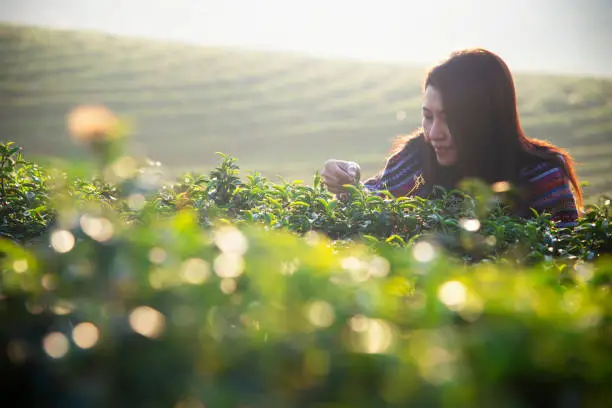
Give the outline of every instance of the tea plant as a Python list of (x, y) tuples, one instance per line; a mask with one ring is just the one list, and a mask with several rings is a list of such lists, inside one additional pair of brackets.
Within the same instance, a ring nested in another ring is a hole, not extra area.
[(30, 237), (40, 235), (52, 220), (52, 214), (49, 210), (47, 188), (48, 174), (36, 164), (23, 159), (21, 148), (13, 143), (8, 143), (0, 143), (0, 235), (15, 240), (22, 241)]
[(611, 399), (612, 362), (610, 285), (612, 277), (610, 200), (604, 197), (587, 211), (574, 230), (556, 228), (546, 214), (523, 220), (509, 215), (493, 192), (475, 182), (461, 191), (438, 191), (434, 198), (393, 198), (389, 194), (373, 195), (356, 186), (340, 199), (329, 194), (316, 174), (311, 185), (295, 182), (274, 183), (256, 173), (242, 177), (235, 159), (221, 154), (219, 166), (207, 175), (190, 173), (166, 181), (157, 163), (138, 163), (119, 154), (98, 170), (75, 171), (59, 166), (47, 170), (24, 160), (16, 146), (2, 145), (2, 230), (0, 271), (0, 390), (4, 398), (22, 406), (171, 407), (368, 407), (372, 406), (485, 407), (607, 407)]

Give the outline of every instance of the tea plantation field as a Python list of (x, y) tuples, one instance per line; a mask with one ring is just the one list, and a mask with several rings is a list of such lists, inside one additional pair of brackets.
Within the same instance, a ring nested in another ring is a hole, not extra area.
[[(117, 37), (100, 34), (0, 25), (0, 140), (18, 142), (30, 155), (73, 157), (83, 154), (66, 139), (64, 116), (76, 103), (103, 103), (132, 120), (134, 128), (130, 151), (158, 160), (175, 172), (186, 170), (208, 171), (215, 167), (217, 150), (237, 157), (243, 169), (259, 171), (270, 177), (280, 175), (287, 179), (302, 179), (308, 183), (325, 160), (332, 157), (356, 160), (362, 164), (364, 176), (370, 175), (382, 165), (393, 137), (410, 131), (419, 124), (421, 84), (426, 67), (313, 58), (285, 53), (271, 53), (196, 46)], [(521, 118), (529, 135), (558, 143), (576, 156), (580, 176), (591, 184), (584, 191), (589, 197), (612, 190), (612, 79), (516, 73)]]
[[(381, 167), (393, 136), (411, 131), (419, 123), (420, 85), (426, 71), (421, 67), (316, 59), (297, 55), (190, 46), (86, 33), (0, 25), (0, 397), (11, 406), (68, 408), (81, 407), (206, 408), (210, 407), (305, 408), (391, 407), (608, 408), (612, 401), (612, 199), (612, 79), (517, 74), (521, 115), (528, 133), (568, 148), (578, 158), (580, 175), (592, 185), (585, 190), (590, 202), (574, 229), (556, 227), (545, 213), (521, 220), (508, 213), (503, 204), (511, 195), (472, 181), (451, 192), (439, 190), (429, 199), (373, 195), (356, 186), (344, 197), (333, 196), (322, 186), (316, 171), (328, 157), (341, 157), (361, 162), (364, 175)], [(104, 103), (128, 121), (85, 108), (86, 120), (72, 120), (70, 139), (65, 114), (77, 104)], [(92, 131), (91, 118), (103, 117), (104, 132)]]
[(163, 408), (248, 407), (310, 408), (319, 407), (501, 407), (606, 408), (612, 400), (612, 301), (612, 202), (602, 195), (572, 230), (554, 227), (545, 214), (527, 220), (512, 218), (499, 206), (504, 194), (474, 183), (462, 186), (462, 191), (439, 191), (432, 199), (379, 197), (355, 187), (340, 201), (324, 189), (316, 176), (310, 186), (295, 182), (272, 183), (259, 175), (245, 176), (231, 156), (220, 157), (210, 173), (187, 173), (171, 181), (160, 176), (161, 167), (126, 156), (120, 138), (91, 144), (85, 166), (57, 160), (51, 165), (39, 165), (15, 144), (0, 144), (0, 395), (15, 406), (68, 408), (85, 406)]

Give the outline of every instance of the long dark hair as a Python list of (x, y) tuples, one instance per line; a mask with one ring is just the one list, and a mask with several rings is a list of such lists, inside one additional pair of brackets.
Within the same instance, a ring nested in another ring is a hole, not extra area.
[[(426, 77), (423, 89), (431, 86), (440, 91), (448, 126), (454, 143), (458, 150), (459, 160), (452, 172), (438, 164), (434, 150), (430, 145), (425, 145), (423, 153), (423, 177), (428, 184), (452, 187), (463, 178), (477, 178), (491, 184), (500, 181), (507, 181), (515, 185), (521, 185), (521, 168), (544, 161), (550, 162), (564, 170), (572, 185), (578, 208), (583, 207), (583, 198), (571, 155), (566, 151), (545, 141), (529, 138), (525, 135), (519, 120), (514, 82), (508, 66), (498, 55), (481, 48), (473, 48), (453, 52), (450, 57), (431, 68)], [(422, 133), (420, 129), (394, 146), (395, 150), (402, 144)]]

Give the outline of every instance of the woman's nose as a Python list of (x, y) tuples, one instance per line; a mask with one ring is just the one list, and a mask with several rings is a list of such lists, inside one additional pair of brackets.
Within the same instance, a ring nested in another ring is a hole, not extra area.
[(435, 123), (434, 123), (430, 129), (428, 139), (432, 141), (440, 141), (444, 140), (446, 136), (444, 131), (440, 125)]

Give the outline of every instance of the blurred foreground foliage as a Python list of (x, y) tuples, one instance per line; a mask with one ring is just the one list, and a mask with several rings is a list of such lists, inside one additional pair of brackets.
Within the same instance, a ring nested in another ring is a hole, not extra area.
[(355, 186), (342, 201), (327, 192), (316, 175), (310, 187), (298, 181), (273, 183), (256, 173), (242, 177), (234, 158), (222, 155), (219, 166), (207, 175), (189, 174), (169, 180), (159, 163), (138, 160), (107, 149), (89, 167), (58, 164), (44, 168), (23, 158), (18, 146), (1, 144), (0, 227), (0, 384), (2, 398), (30, 407), (370, 407), (374, 406), (473, 407), (608, 407), (612, 401), (612, 334), (610, 288), (612, 273), (612, 206), (607, 196), (589, 208), (574, 230), (556, 228), (545, 213), (528, 220), (509, 217), (501, 204), (504, 195), (472, 181), (461, 191), (438, 191), (434, 199), (375, 197)]

